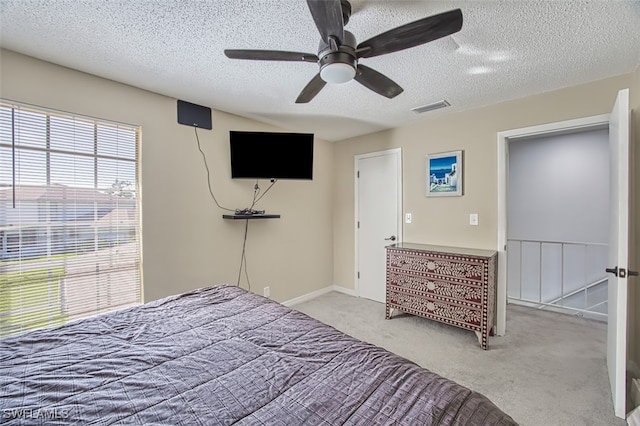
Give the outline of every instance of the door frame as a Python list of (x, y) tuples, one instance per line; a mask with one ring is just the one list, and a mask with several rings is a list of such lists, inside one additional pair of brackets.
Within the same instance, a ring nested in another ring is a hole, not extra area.
[(403, 191), (402, 180), (403, 173), (402, 166), (402, 148), (393, 148), (391, 149), (361, 154), (354, 155), (354, 245), (355, 249), (354, 266), (354, 287), (356, 296), (361, 297), (360, 294), (358, 274), (359, 270), (359, 230), (357, 225), (359, 217), (359, 188), (358, 165), (359, 160), (372, 157), (381, 156), (392, 155), (396, 157), (397, 167), (397, 198), (398, 220), (397, 227), (398, 231), (397, 242), (402, 242), (403, 228), (402, 214), (403, 210), (402, 197), (402, 189)]
[(507, 187), (508, 165), (508, 142), (533, 137), (559, 135), (587, 130), (593, 130), (608, 129), (610, 113), (593, 116), (504, 131), (497, 133), (497, 232), (498, 270), (497, 298), (496, 305), (496, 334), (501, 336), (506, 333), (507, 282), (507, 255), (506, 251), (507, 239)]

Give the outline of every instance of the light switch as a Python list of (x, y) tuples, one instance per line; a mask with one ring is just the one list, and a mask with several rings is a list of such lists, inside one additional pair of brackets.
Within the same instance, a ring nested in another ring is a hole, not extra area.
[(406, 213), (405, 216), (405, 223), (411, 223), (412, 221), (412, 214), (410, 213)]
[(469, 215), (469, 224), (473, 226), (477, 226), (479, 222), (478, 214), (477, 213), (473, 213)]

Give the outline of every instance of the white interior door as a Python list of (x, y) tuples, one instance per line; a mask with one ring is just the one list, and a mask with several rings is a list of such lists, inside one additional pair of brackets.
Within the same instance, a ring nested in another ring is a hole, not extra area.
[(401, 239), (401, 154), (399, 149), (385, 151), (356, 156), (356, 291), (358, 296), (384, 303), (386, 296), (385, 286), (386, 276), (385, 268), (386, 258), (385, 246)]
[(628, 202), (629, 180), (629, 91), (626, 89), (619, 92), (610, 118), (609, 129), (610, 164), (610, 203), (611, 211), (610, 224), (609, 256), (608, 301), (608, 312), (607, 363), (615, 412), (616, 417), (625, 418), (626, 380), (627, 324), (627, 290), (628, 242), (629, 206)]

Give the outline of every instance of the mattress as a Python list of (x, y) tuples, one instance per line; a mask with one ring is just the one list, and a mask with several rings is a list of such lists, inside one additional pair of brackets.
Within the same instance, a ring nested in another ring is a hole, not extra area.
[(517, 424), (486, 397), (377, 346), (358, 340), (293, 309), (234, 286), (222, 285), (204, 288), (134, 307), (89, 318), (51, 329), (38, 330), (0, 340), (0, 425), (45, 424), (110, 425), (114, 424), (173, 425), (510, 425)]

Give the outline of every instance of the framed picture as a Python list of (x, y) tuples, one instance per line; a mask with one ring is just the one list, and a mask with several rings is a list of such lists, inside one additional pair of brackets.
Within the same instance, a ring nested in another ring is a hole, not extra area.
[(460, 196), (463, 194), (462, 189), (463, 182), (462, 175), (463, 171), (462, 158), (462, 151), (453, 151), (444, 153), (432, 154), (427, 155), (426, 160), (426, 196), (430, 197), (443, 196)]

